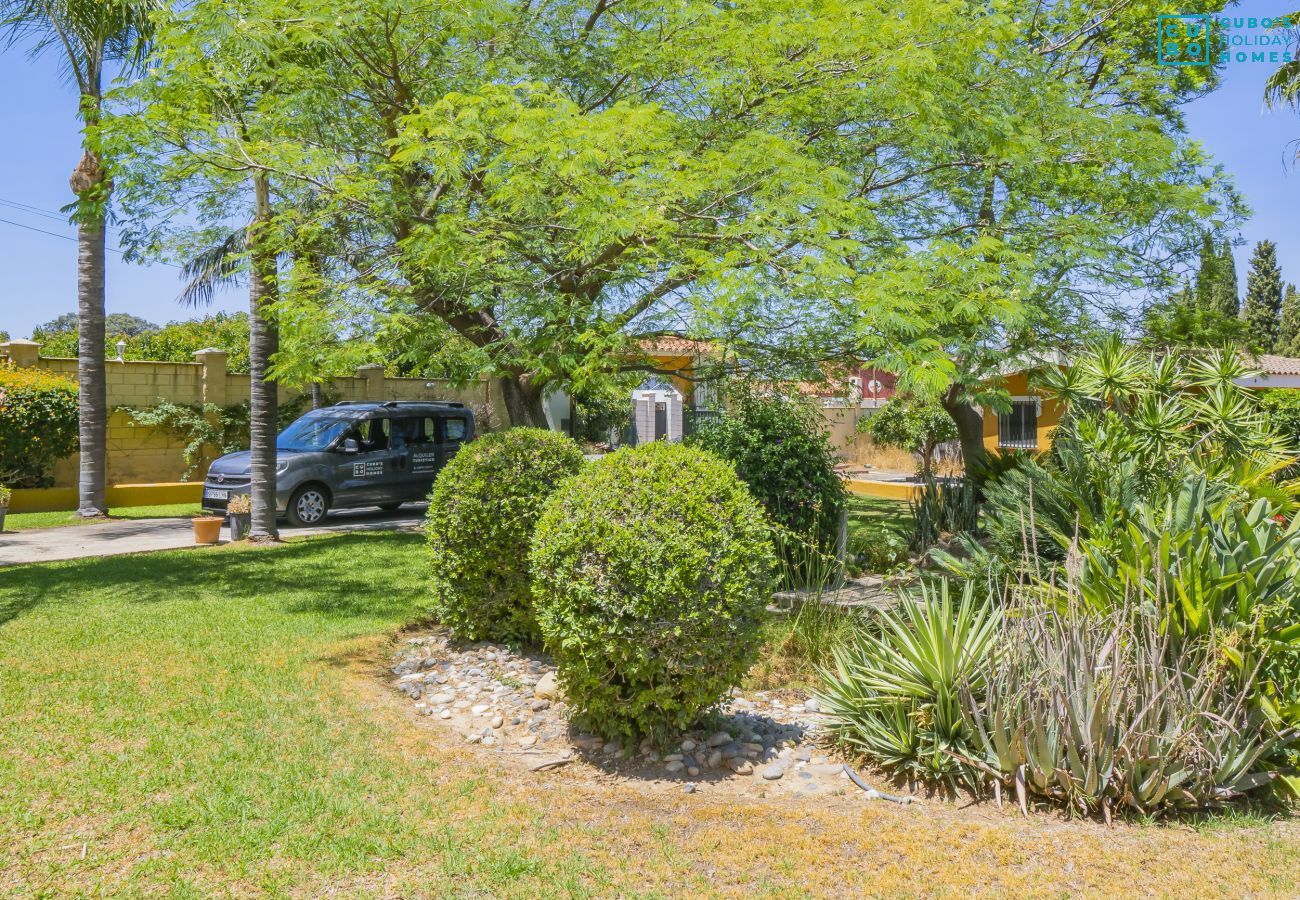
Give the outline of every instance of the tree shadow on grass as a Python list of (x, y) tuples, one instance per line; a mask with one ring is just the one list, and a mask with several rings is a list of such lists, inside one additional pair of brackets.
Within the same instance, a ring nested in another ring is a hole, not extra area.
[(345, 617), (400, 617), (411, 614), (423, 589), (422, 566), (405, 564), (422, 540), (419, 534), (362, 532), (318, 537), (270, 547), (230, 547), (158, 552), (8, 568), (0, 572), (0, 626), (44, 604), (116, 597), (130, 603), (151, 603), (188, 597), (216, 602), (252, 599), (281, 604), (285, 612)]

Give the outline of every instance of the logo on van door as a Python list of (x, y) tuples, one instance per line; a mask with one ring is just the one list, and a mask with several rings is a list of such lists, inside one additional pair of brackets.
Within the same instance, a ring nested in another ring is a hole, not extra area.
[(437, 458), (436, 452), (417, 452), (412, 454), (412, 472), (417, 473), (428, 473), (436, 470)]
[(384, 470), (384, 464), (382, 460), (355, 462), (353, 468), (353, 477), (366, 477), (382, 475)]

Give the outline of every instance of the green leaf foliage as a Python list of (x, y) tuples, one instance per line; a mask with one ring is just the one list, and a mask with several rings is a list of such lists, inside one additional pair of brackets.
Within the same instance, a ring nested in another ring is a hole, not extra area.
[(934, 449), (938, 444), (957, 439), (958, 435), (952, 416), (938, 404), (910, 397), (894, 397), (869, 417), (862, 420), (860, 424), (876, 443), (893, 446), (921, 455), (921, 471), (926, 477), (930, 474)]
[(864, 629), (858, 638), (835, 651), (833, 665), (821, 673), (822, 683), (818, 693), (832, 739), (899, 773), (927, 781), (973, 781), (949, 751), (965, 749), (969, 735), (962, 712), (962, 692), (978, 688), (983, 666), (994, 649), (999, 617), (997, 610), (983, 602), (968, 582), (957, 599), (946, 581), (936, 587), (924, 585), (917, 594), (903, 597), (898, 611), (881, 613), (874, 629)]
[(763, 511), (728, 463), (695, 448), (655, 441), (633, 449), (623, 449), (589, 466), (551, 497), (538, 523), (531, 551), (537, 619), (548, 648), (555, 654), (559, 681), (583, 724), (607, 737), (630, 742), (644, 736), (664, 744), (692, 725), (742, 679), (758, 655), (765, 607), (770, 598), (774, 560), (770, 526)]
[(76, 452), (78, 435), (78, 388), (72, 380), (43, 370), (30, 368), (20, 369), (0, 364), (0, 483), (21, 488), (46, 486), (50, 483), (54, 463)]
[(584, 461), (580, 447), (565, 436), (540, 429), (520, 428), (480, 436), (462, 448), (436, 478), (425, 523), (430, 552), (432, 591), (429, 613), (461, 638), (537, 642), (539, 635), (534, 615), (528, 549), (541, 508), (560, 484), (580, 471)]
[(836, 458), (819, 413), (806, 402), (736, 386), (729, 391), (725, 414), (708, 422), (686, 442), (733, 463), (738, 474), (775, 523), (793, 533), (794, 543), (805, 542), (821, 553), (833, 550), (846, 497), (844, 486), (834, 468)]
[[(196, 351), (211, 348), (227, 352), (227, 369), (233, 372), (248, 372), (249, 325), (247, 313), (240, 312), (235, 314), (219, 313), (194, 320), (174, 321), (161, 328), (153, 327), (132, 332), (106, 328), (105, 356), (110, 359), (116, 358), (118, 340), (126, 341), (122, 358), (129, 360), (193, 363)], [(78, 338), (74, 323), (71, 329), (51, 327), (62, 322), (62, 318), (33, 332), (33, 339), (41, 342), (41, 356), (72, 358), (78, 357)]]
[[(1219, 232), (1240, 210), (1230, 186), (1186, 133), (1177, 103), (1214, 84), (1215, 70), (1153, 66), (1150, 30), (1160, 4), (1002, 2), (984, 6), (911, 0), (875, 6), (850, 0), (711, 2), (428, 3), (411, 15), (409, 0), (194, 0), (158, 16), (157, 62), (147, 78), (116, 96), (102, 139), (121, 162), (114, 175), (134, 244), (145, 255), (213, 245), (180, 233), (246, 219), (249, 172), (267, 173), (276, 193), (270, 232), (285, 264), (280, 295), (333, 322), (358, 307), (457, 332), (473, 367), (508, 379), (532, 406), (557, 381), (581, 387), (617, 376), (641, 337), (682, 326), (749, 360), (809, 370), (826, 359), (870, 358), (930, 394), (952, 388), (967, 399), (1009, 352), (1059, 344), (1082, 330), (1092, 300), (1171, 281), (1170, 263), (1191, 257), (1207, 221)], [(163, 217), (180, 193), (192, 218)], [(1205, 0), (1182, 11), (1215, 13), (1223, 3)]]
[(1281, 318), (1284, 298), (1281, 271), (1277, 261), (1276, 246), (1272, 241), (1264, 240), (1257, 244), (1253, 253), (1247, 278), (1247, 289), (1243, 312), (1243, 316), (1249, 329), (1249, 338), (1252, 345), (1264, 352), (1274, 352), (1278, 351), (1281, 334)]

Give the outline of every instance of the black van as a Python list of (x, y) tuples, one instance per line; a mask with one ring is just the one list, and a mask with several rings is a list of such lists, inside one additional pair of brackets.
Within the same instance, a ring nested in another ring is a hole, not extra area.
[[(346, 402), (306, 413), (284, 430), (277, 439), (277, 512), (298, 526), (318, 524), (331, 509), (377, 506), (383, 509), (395, 509), (406, 501), (426, 499), (438, 470), (476, 433), (473, 412), (463, 404), (452, 402)], [(204, 483), (202, 508), (224, 514), (230, 497), (251, 492), (251, 453), (244, 451), (223, 456), (211, 464)]]

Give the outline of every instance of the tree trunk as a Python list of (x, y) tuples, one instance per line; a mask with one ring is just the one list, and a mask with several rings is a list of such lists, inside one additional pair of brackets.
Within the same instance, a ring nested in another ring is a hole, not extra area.
[(101, 207), (92, 220), (84, 221), (78, 226), (78, 324), (79, 355), (78, 364), (79, 399), (79, 496), (78, 515), (84, 518), (107, 515), (106, 493), (106, 429), (108, 417), (105, 370), (105, 216)]
[(504, 376), (499, 379), (504, 403), (510, 427), (528, 426), (542, 428), (548, 428), (542, 404), (541, 390), (533, 386), (524, 376)]
[(319, 382), (313, 381), (310, 386), (311, 408), (315, 410), (321, 409), (323, 401), (321, 385)]
[(276, 254), (266, 244), (266, 227), (270, 218), (269, 184), (265, 173), (254, 175), (255, 213), (249, 228), (250, 276), (250, 396), (251, 518), (250, 539), (257, 541), (278, 541), (276, 517), (276, 489), (277, 385), (267, 375), (270, 359), (278, 348), (278, 333), (267, 312), (276, 295)]
[(70, 186), (77, 199), (78, 243), (78, 370), (79, 396), (79, 487), (78, 516), (90, 518), (107, 514), (106, 491), (106, 435), (108, 414), (105, 365), (105, 228), (111, 182), (107, 182), (101, 159), (86, 145), (86, 130), (98, 124), (102, 99), (100, 70), (97, 59), (89, 71), (80, 100), (83, 119), (83, 156), (70, 177)]
[(973, 406), (961, 399), (959, 385), (953, 384), (942, 399), (942, 405), (956, 424), (966, 475), (978, 479), (980, 464), (986, 454), (983, 439), (983, 418)]

